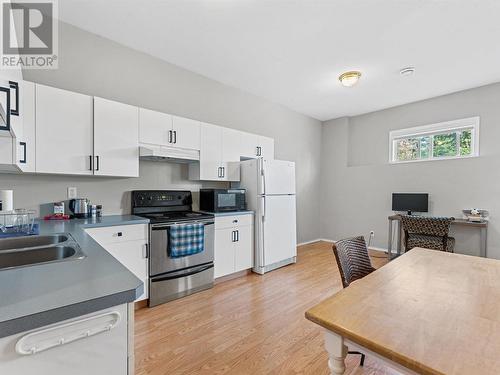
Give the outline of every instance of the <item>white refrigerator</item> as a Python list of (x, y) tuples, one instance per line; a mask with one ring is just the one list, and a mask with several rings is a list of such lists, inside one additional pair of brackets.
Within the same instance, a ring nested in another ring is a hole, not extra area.
[(255, 211), (255, 251), (253, 271), (257, 273), (262, 274), (277, 268), (296, 262), (296, 200), (295, 177), (295, 163), (290, 161), (270, 160), (260, 158), (241, 162), (241, 178), (240, 187), (246, 189), (246, 197), (248, 209)]

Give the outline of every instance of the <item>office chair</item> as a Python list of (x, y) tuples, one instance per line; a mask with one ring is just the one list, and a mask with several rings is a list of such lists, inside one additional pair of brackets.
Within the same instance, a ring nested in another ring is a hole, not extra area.
[(454, 252), (455, 240), (454, 238), (448, 236), (451, 223), (454, 219), (453, 217), (430, 217), (403, 215), (401, 217), (403, 230), (405, 235), (405, 251), (408, 251), (415, 247), (420, 247), (449, 252)]

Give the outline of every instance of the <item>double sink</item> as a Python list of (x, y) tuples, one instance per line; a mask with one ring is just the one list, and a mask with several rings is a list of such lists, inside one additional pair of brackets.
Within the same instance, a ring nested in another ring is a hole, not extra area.
[(0, 270), (51, 263), (81, 259), (86, 257), (79, 246), (69, 233), (63, 233), (61, 234), (30, 236), (0, 239)]

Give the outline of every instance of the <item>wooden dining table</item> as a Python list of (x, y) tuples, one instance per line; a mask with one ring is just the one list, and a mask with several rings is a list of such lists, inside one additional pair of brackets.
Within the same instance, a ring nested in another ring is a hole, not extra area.
[(344, 374), (347, 350), (356, 350), (380, 361), (402, 374), (444, 374), (477, 375), (500, 374), (500, 261), (419, 248), (415, 248), (408, 252), (313, 307), (306, 312), (306, 318), (325, 328), (325, 346), (329, 356), (328, 364), (332, 375)]

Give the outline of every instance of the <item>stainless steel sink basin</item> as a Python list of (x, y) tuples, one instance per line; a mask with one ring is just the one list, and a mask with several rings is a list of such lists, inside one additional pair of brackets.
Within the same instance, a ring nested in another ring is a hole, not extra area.
[(45, 236), (29, 236), (5, 239), (0, 239), (0, 271), (6, 269), (31, 266), (50, 263), (81, 259), (86, 257), (79, 246), (69, 234), (56, 234)]
[(0, 239), (0, 251), (5, 250), (19, 249), (44, 246), (52, 245), (68, 241), (69, 239), (68, 235), (62, 234), (56, 234), (54, 235), (28, 236), (9, 238)]

